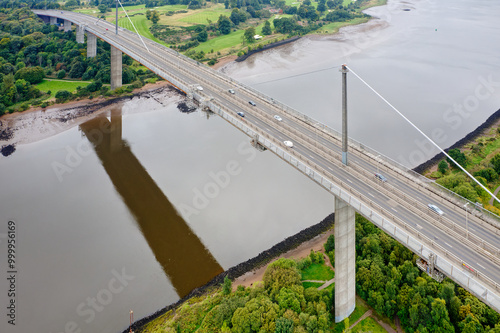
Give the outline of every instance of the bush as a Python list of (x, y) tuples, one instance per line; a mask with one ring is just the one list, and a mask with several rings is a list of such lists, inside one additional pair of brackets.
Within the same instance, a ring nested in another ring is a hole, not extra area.
[(57, 78), (59, 79), (63, 79), (66, 75), (66, 71), (63, 69), (61, 70), (57, 73)]
[(55, 94), (56, 102), (60, 103), (66, 101), (72, 97), (72, 93), (68, 91), (64, 90), (60, 90)]
[(474, 173), (474, 176), (482, 177), (486, 179), (489, 182), (496, 181), (494, 180), (498, 179), (498, 175), (496, 171), (492, 168), (487, 168), (482, 170), (481, 170)]
[(442, 160), (438, 165), (438, 169), (441, 174), (445, 174), (449, 167), (448, 163), (444, 160)]

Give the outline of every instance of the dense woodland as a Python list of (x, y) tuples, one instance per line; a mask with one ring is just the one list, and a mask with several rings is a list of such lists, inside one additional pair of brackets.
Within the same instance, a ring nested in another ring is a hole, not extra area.
[[(27, 7), (13, 9), (7, 8), (0, 8), (0, 114), (28, 109), (29, 105), (42, 105), (47, 103), (42, 101), (50, 97), (35, 87), (45, 78), (63, 79), (67, 78), (94, 81), (89, 85), (73, 94), (67, 91), (59, 91), (56, 97), (59, 102), (76, 97), (88, 97), (94, 94), (107, 94), (109, 87), (102, 85), (110, 82), (110, 46), (98, 39), (96, 58), (86, 58), (86, 44), (77, 44), (74, 31), (64, 32), (58, 26), (45, 24)], [(123, 55), (123, 84), (134, 83), (130, 88), (123, 88), (124, 91), (143, 86), (145, 78), (153, 76), (151, 72), (132, 66), (134, 62), (129, 56)]]
[[(445, 332), (487, 333), (500, 332), (500, 315), (450, 280), (446, 279), (440, 284), (417, 268), (415, 264), (416, 256), (410, 251), (362, 217), (358, 215), (356, 219), (356, 284), (357, 294), (362, 298), (379, 314), (392, 319), (398, 316), (405, 331), (410, 333)], [(329, 288), (319, 291), (314, 287), (305, 288), (301, 281), (303, 272), (310, 265), (322, 262), (318, 253), (312, 253), (309, 257), (300, 260), (280, 259), (269, 265), (264, 276), (263, 283), (247, 288), (239, 286), (235, 292), (231, 292), (231, 282), (226, 279), (221, 292), (215, 292), (203, 297), (192, 299), (174, 311), (169, 312), (144, 327), (146, 332), (307, 332), (311, 333), (340, 332), (349, 332), (344, 322), (334, 325), (334, 288)], [(325, 246), (325, 251), (332, 261), (334, 258), (334, 236), (330, 236)]]

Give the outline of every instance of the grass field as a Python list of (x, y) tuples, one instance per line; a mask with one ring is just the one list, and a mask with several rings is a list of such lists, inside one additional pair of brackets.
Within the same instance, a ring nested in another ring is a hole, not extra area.
[(179, 21), (188, 23), (193, 24), (202, 24), (207, 25), (209, 20), (212, 22), (216, 22), (219, 18), (220, 15), (225, 15), (229, 17), (231, 14), (231, 10), (225, 9), (223, 4), (219, 4), (210, 8), (205, 10), (197, 10), (192, 13), (185, 13), (190, 15), (188, 15), (179, 19)]
[(368, 317), (363, 320), (359, 323), (352, 329), (352, 333), (364, 332), (381, 333), (387, 333), (387, 331), (372, 318)]
[(146, 37), (156, 42), (161, 43), (158, 39), (153, 36), (149, 29), (152, 25), (152, 22), (148, 20), (145, 15), (139, 15), (131, 17), (130, 18), (130, 22), (128, 18), (119, 18), (118, 22), (119, 26), (129, 30), (135, 33), (135, 30), (131, 23), (131, 21), (141, 36)]
[(75, 92), (78, 86), (84, 87), (91, 83), (90, 81), (75, 81), (55, 80), (51, 80), (45, 79), (40, 83), (35, 86), (42, 91), (46, 92), (50, 90), (51, 92), (51, 96), (55, 96), (56, 93), (61, 90), (66, 90), (70, 92)]
[(323, 283), (311, 282), (303, 282), (302, 285), (304, 288), (305, 289), (313, 287), (317, 288), (323, 285)]
[(302, 271), (302, 280), (312, 280), (327, 281), (333, 278), (334, 278), (335, 275), (331, 268), (323, 264), (318, 264), (314, 263), (309, 266), (309, 267)]

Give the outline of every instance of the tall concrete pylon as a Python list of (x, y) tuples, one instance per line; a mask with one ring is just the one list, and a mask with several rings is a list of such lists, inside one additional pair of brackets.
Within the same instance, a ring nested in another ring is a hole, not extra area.
[(77, 25), (76, 28), (76, 42), (81, 44), (85, 43), (84, 42), (85, 27), (83, 26)]
[(342, 65), (341, 71), (342, 73), (342, 160), (343, 164), (348, 165), (348, 131), (347, 108), (347, 74), (348, 70), (346, 65)]
[(122, 52), (118, 49), (111, 45), (111, 90), (113, 90), (122, 86)]
[(71, 25), (72, 25), (71, 21), (67, 20), (64, 20), (64, 29), (65, 33), (67, 31), (71, 31)]
[(355, 307), (355, 283), (356, 279), (355, 272), (355, 210), (348, 204), (335, 196), (335, 224), (334, 228), (335, 242), (335, 322), (341, 322), (353, 312)]
[(95, 57), (96, 56), (97, 44), (97, 40), (96, 36), (88, 32), (87, 33), (87, 58)]

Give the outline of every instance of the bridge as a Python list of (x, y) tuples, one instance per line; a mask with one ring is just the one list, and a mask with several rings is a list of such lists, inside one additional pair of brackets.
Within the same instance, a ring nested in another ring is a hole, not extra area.
[[(122, 52), (127, 54), (184, 92), (203, 107), (217, 114), (251, 138), (257, 148), (270, 151), (333, 195), (335, 203), (336, 282), (335, 287), (335, 321), (339, 322), (351, 314), (355, 306), (355, 212), (362, 215), (419, 256), (418, 266), (437, 280), (446, 275), (500, 313), (500, 220), (492, 214), (411, 171), (363, 144), (350, 139), (343, 149), (341, 134), (325, 125), (253, 89), (153, 41), (141, 38), (129, 31), (87, 15), (64, 11), (34, 10), (45, 22), (54, 24), (63, 19), (65, 30), (71, 30), (71, 24), (75, 24), (77, 41), (84, 44), (84, 35), (87, 35), (87, 57), (95, 56), (97, 37), (111, 45), (111, 89), (121, 86), (121, 62)], [(441, 215), (429, 209), (428, 204), (436, 204), (445, 214)], [(386, 182), (374, 177), (375, 173), (384, 174)], [(288, 147), (283, 141), (293, 141), (293, 147)], [(245, 116), (241, 117), (237, 112), (243, 112)]]

